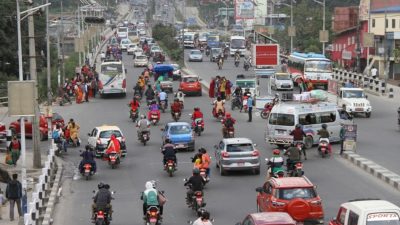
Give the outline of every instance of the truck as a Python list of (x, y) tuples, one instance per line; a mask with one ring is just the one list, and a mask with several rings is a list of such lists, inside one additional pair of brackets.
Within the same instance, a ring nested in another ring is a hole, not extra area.
[(183, 36), (183, 44), (185, 48), (195, 48), (197, 44), (197, 36), (195, 32), (185, 32)]
[(199, 44), (203, 45), (208, 43), (207, 42), (207, 41), (209, 34), (208, 32), (201, 32), (199, 35), (199, 40), (198, 38)]
[(367, 99), (367, 95), (365, 95), (364, 90), (361, 88), (349, 87), (341, 87), (343, 88), (339, 88), (337, 95), (331, 94), (328, 95), (328, 99), (332, 102), (336, 102), (338, 106), (343, 108), (346, 112), (352, 115), (361, 114), (365, 114), (366, 118), (370, 118), (372, 111), (372, 107), (369, 100)]
[(207, 39), (207, 45), (210, 49), (213, 48), (218, 48), (222, 47), (220, 45), (220, 40), (219, 35), (209, 35)]

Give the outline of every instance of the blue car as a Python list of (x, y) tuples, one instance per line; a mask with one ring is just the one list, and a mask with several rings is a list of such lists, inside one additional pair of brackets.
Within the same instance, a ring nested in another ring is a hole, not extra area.
[(194, 137), (191, 126), (189, 123), (185, 122), (169, 122), (162, 130), (162, 139), (163, 145), (165, 144), (165, 140), (168, 139), (170, 140), (177, 150), (184, 149), (188, 150), (189, 151), (194, 151), (195, 149), (195, 142)]

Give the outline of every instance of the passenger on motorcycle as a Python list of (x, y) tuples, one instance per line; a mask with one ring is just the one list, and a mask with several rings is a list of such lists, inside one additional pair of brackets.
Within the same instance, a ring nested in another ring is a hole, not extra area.
[(146, 91), (145, 92), (146, 99), (147, 101), (151, 101), (154, 100), (155, 96), (155, 93), (152, 87), (151, 86), (151, 85), (146, 86), (148, 87)]
[(105, 188), (110, 185), (106, 185), (101, 182), (98, 185), (98, 190), (94, 197), (94, 201), (92, 205), (92, 220), (96, 219), (95, 218), (95, 213), (100, 210), (103, 210), (108, 213), (108, 220), (112, 220), (112, 212), (113, 212), (111, 203), (112, 197), (111, 193), (108, 188)]
[(206, 172), (208, 178), (210, 175), (210, 169), (209, 167), (211, 163), (211, 158), (207, 152), (205, 148), (200, 148), (199, 151), (201, 154), (201, 159), (202, 163), (201, 167), (202, 169), (206, 169)]
[(154, 113), (156, 113), (159, 119), (160, 117), (160, 113), (159, 106), (154, 99), (151, 103), (151, 105), (149, 107), (148, 118), (151, 118), (151, 114)]
[(208, 211), (204, 210), (202, 210), (200, 214), (198, 219), (194, 221), (192, 225), (212, 225), (212, 224), (210, 220), (210, 213)]
[(327, 126), (326, 124), (322, 124), (322, 129), (321, 129), (317, 131), (317, 135), (321, 136), (320, 137), (320, 139), (327, 139), (327, 140), (329, 143), (328, 148), (329, 154), (332, 154), (332, 150), (331, 145), (329, 141), (329, 139), (330, 135), (328, 129), (327, 131)]
[(138, 83), (142, 90), (144, 90), (145, 86), (145, 80), (143, 76), (141, 74), (138, 79)]
[(294, 169), (294, 167), (295, 163), (301, 161), (301, 153), (299, 147), (298, 149), (294, 143), (293, 142), (289, 148), (288, 148), (284, 154), (284, 155), (288, 156), (287, 163), (287, 170), (289, 171)]
[(180, 100), (176, 98), (171, 106), (171, 113), (172, 117), (174, 117), (174, 113), (177, 112), (179, 113), (179, 116), (181, 116), (182, 105), (181, 104), (179, 101)]
[(222, 120), (222, 126), (223, 124), (222, 131), (223, 137), (226, 137), (227, 135), (228, 130), (230, 129), (234, 129), (234, 125), (236, 121), (234, 118), (232, 118), (230, 113), (226, 113), (226, 117)]
[(196, 191), (200, 191), (203, 192), (204, 185), (203, 181), (204, 182), (203, 178), (200, 176), (200, 172), (199, 169), (195, 168), (194, 170), (193, 168), (193, 176), (191, 176), (187, 182), (185, 182), (184, 186), (190, 185), (190, 189), (187, 191), (187, 195), (186, 200), (187, 200), (187, 204), (191, 204), (191, 200), (193, 195)]
[(163, 206), (160, 205), (158, 199), (158, 191), (154, 188), (156, 188), (153, 182), (149, 181), (147, 181), (145, 185), (146, 190), (143, 193), (141, 197), (141, 198), (143, 201), (143, 210), (144, 220), (146, 220), (146, 214), (148, 207), (153, 206), (155, 206), (159, 208), (160, 210), (160, 218), (158, 219), (162, 220), (163, 210)]
[(176, 168), (177, 166), (177, 162), (176, 151), (174, 145), (172, 145), (170, 139), (166, 139), (165, 142), (165, 144), (162, 149), (163, 159), (164, 170), (168, 160), (173, 160), (175, 164)]
[(52, 137), (55, 143), (57, 144), (61, 144), (61, 145), (65, 152), (67, 152), (67, 143), (65, 139), (63, 131), (60, 125), (58, 124), (56, 124), (56, 126), (52, 132)]
[(107, 146), (107, 149), (105, 153), (107, 157), (110, 153), (111, 153), (115, 151), (115, 152), (121, 156), (121, 148), (119, 140), (116, 138), (115, 134), (112, 134)]
[(138, 139), (140, 139), (143, 132), (148, 132), (150, 135), (150, 123), (146, 118), (146, 116), (142, 114), (140, 117), (140, 120), (138, 121), (136, 126), (138, 127), (137, 133), (138, 137)]
[(217, 115), (219, 111), (222, 111), (223, 114), (225, 114), (225, 109), (224, 107), (225, 101), (224, 99), (223, 101), (221, 97), (217, 97), (217, 100), (214, 101), (214, 115)]
[(83, 166), (88, 163), (89, 164), (93, 167), (92, 168), (93, 173), (96, 173), (96, 169), (97, 169), (96, 165), (96, 161), (94, 160), (95, 156), (94, 152), (91, 150), (89, 145), (86, 145), (85, 147), (85, 151), (79, 155), (83, 158), (82, 159), (79, 165), (79, 170), (81, 174), (82, 172), (83, 174), (84, 170)]
[(80, 145), (79, 138), (79, 134), (80, 126), (72, 119), (71, 118), (67, 128), (68, 129), (70, 133), (70, 137), (74, 144), (74, 145), (78, 146)]
[(250, 89), (248, 88), (246, 88), (244, 94), (243, 92), (243, 96), (247, 96), (251, 95)]
[(283, 171), (283, 168), (284, 160), (280, 155), (280, 151), (279, 149), (275, 149), (274, 151), (273, 149), (273, 155), (268, 162), (269, 167), (271, 168), (271, 174), (273, 175), (279, 172), (279, 171)]
[(142, 98), (143, 92), (143, 90), (141, 86), (140, 87), (140, 82), (138, 81), (133, 89), (134, 91), (134, 95), (140, 95)]
[(161, 93), (160, 91), (158, 95), (159, 100), (159, 104), (161, 107), (161, 102), (164, 101), (165, 101), (165, 105), (167, 108), (168, 104), (168, 96), (166, 92), (162, 90), (161, 89)]
[[(296, 124), (295, 129), (289, 133), (291, 134), (289, 135), (293, 136), (293, 143), (295, 144), (301, 142), (299, 143), (304, 143), (303, 138), (307, 136), (306, 135), (302, 128), (300, 124)], [(305, 148), (303, 146), (302, 150), (304, 157), (305, 160), (307, 160)]]

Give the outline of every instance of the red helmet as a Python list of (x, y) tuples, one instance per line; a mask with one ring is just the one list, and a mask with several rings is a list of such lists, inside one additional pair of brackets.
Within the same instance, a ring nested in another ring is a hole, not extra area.
[(273, 151), (273, 155), (280, 155), (280, 150), (278, 149), (274, 149)]
[(228, 118), (232, 117), (231, 116), (231, 115), (228, 111), (226, 114), (227, 119)]

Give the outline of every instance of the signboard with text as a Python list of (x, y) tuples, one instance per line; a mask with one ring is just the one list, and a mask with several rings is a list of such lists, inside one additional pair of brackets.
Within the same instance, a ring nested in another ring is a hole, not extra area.
[(235, 0), (235, 19), (253, 19), (255, 10), (253, 1), (249, 0)]
[(279, 45), (277, 44), (257, 44), (253, 45), (253, 55), (254, 63), (256, 67), (263, 66), (275, 66), (279, 65)]

